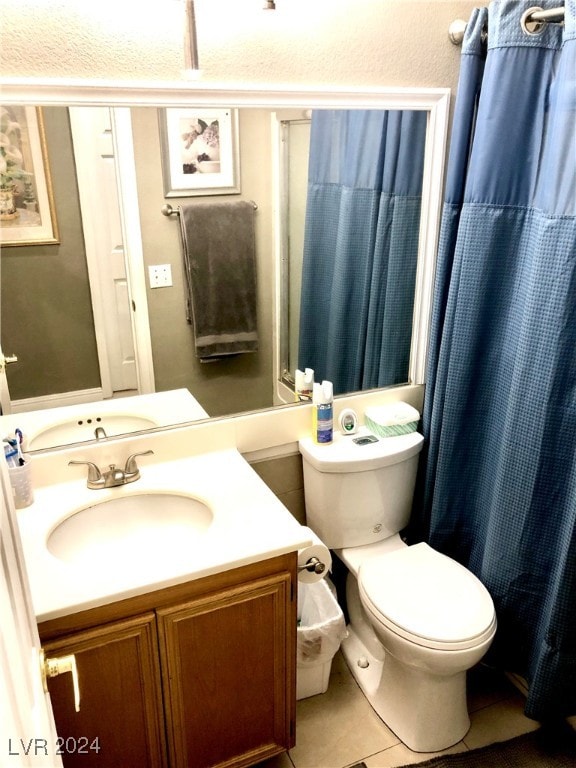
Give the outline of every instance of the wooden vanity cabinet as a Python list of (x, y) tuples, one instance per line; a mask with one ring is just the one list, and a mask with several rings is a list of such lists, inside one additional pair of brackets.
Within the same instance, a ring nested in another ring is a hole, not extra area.
[[(141, 766), (177, 768), (239, 767), (252, 765), (289, 749), (295, 742), (296, 554), (290, 554), (45, 623), (39, 627), (46, 657), (75, 654), (81, 693), (80, 713), (74, 711), (71, 679), (68, 674), (48, 680), (58, 734), (62, 738), (64, 766)], [(81, 738), (97, 738), (100, 751), (83, 754), (66, 750), (66, 737), (71, 747)]]
[(80, 686), (80, 712), (75, 712), (71, 674), (65, 674), (49, 679), (48, 684), (59, 740), (57, 746), (65, 766), (105, 766), (109, 768), (125, 768), (130, 765), (145, 768), (163, 768), (166, 764), (162, 695), (155, 614), (150, 612), (135, 618), (111, 623), (83, 631), (43, 644), (44, 653), (47, 658), (74, 654), (76, 661)]
[[(290, 581), (285, 574), (278, 574), (221, 592), (216, 596), (207, 597), (158, 611), (159, 630), (165, 697), (170, 764), (175, 766), (250, 765), (280, 751), (277, 747), (290, 743), (288, 712), (286, 705), (287, 657), (290, 642), (285, 630), (291, 613), (287, 610), (290, 593)], [(233, 757), (243, 755), (245, 762), (230, 763)]]

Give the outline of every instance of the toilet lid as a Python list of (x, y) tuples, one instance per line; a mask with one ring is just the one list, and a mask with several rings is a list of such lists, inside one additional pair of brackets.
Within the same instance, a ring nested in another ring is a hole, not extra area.
[(359, 586), (365, 606), (375, 614), (377, 618), (405, 637), (413, 637), (416, 642), (431, 646), (456, 644), (459, 648), (472, 646), (483, 641), (483, 635), (493, 633), (495, 622), (494, 605), (488, 592), (477, 577), (457, 562), (421, 543), (401, 549), (363, 563), (359, 571)]

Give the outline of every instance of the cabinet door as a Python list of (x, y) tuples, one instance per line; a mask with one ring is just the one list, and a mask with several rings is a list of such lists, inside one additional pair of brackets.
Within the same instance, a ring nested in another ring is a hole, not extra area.
[(169, 757), (172, 768), (206, 768), (210, 766), (248, 766), (292, 747), (294, 714), (293, 689), (294, 671), (293, 652), (295, 632), (291, 601), (291, 577), (289, 573), (281, 573), (220, 591), (186, 603), (158, 611), (161, 662), (163, 674)]
[(71, 676), (66, 674), (49, 680), (49, 687), (64, 765), (115, 768), (139, 767), (158, 768), (166, 765), (166, 756), (160, 680), (158, 665), (158, 647), (155, 614), (151, 612), (136, 618), (117, 622), (48, 642), (43, 646), (46, 657), (74, 654), (78, 670), (80, 693), (80, 712), (75, 712)]

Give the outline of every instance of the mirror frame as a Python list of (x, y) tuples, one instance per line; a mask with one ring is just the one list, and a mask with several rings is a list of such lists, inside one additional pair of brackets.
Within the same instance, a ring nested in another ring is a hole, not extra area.
[[(449, 99), (449, 88), (442, 91), (448, 98), (435, 100), (439, 90), (425, 90), (412, 94), (406, 89), (399, 89), (404, 98), (401, 105), (394, 98), (394, 104), (378, 105), (356, 105), (347, 108), (386, 109), (392, 108), (408, 110), (429, 109), (424, 158), (419, 238), (410, 355), (407, 384), (425, 384), (426, 356), (433, 290), (435, 260), (442, 200), (444, 160)], [(273, 111), (273, 203), (276, 213), (275, 228), (275, 305), (274, 362), (275, 400), (278, 404), (292, 402), (295, 394), (283, 377), (283, 353), (281, 341), (282, 327), (283, 262), (284, 256), (282, 239), (281, 214), (282, 208), (280, 174), (280, 160), (283, 146), (282, 127), (283, 115)], [(431, 96), (431, 103), (426, 107), (421, 106), (423, 93)], [(392, 91), (379, 92), (389, 98)], [(446, 108), (446, 114), (441, 113)]]
[[(450, 107), (450, 88), (392, 88), (282, 87), (274, 85), (227, 84), (190, 82), (96, 81), (84, 80), (47, 80), (32, 78), (0, 78), (0, 89), (4, 103), (44, 106), (179, 107), (194, 106), (212, 108), (267, 108), (271, 110), (328, 108), (333, 109), (385, 109), (422, 110), (428, 113), (423, 182), (412, 340), (408, 384), (425, 384), (426, 357), (432, 302), (436, 253), (439, 231)], [(275, 295), (273, 366), (274, 384), (274, 407), (293, 402), (293, 392), (277, 378), (280, 362), (280, 351), (278, 341), (280, 314), (277, 310), (280, 296), (280, 239), (276, 233), (274, 249)], [(136, 353), (146, 360), (150, 354), (150, 336), (148, 327), (134, 325)], [(277, 173), (280, 148), (280, 130), (273, 132), (273, 170)], [(276, 232), (280, 213), (278, 186), (275, 182), (273, 202)], [(142, 275), (130, 275), (133, 281), (146, 297), (145, 276), (142, 268)], [(142, 391), (153, 391), (153, 381), (145, 381)], [(127, 189), (121, 204), (129, 203), (132, 190)]]

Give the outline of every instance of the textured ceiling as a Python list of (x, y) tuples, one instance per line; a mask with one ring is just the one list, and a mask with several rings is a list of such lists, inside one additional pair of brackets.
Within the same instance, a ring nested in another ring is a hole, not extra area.
[[(264, 0), (195, 0), (201, 79), (207, 82), (356, 86), (455, 86), (459, 52), (448, 40), (447, 27), (455, 17), (467, 18), (476, 2), (466, 0), (276, 0), (277, 11), (263, 11)], [(182, 0), (100, 0), (96, 3), (79, 0), (2, 0), (0, 7), (0, 70), (4, 77), (73, 78), (131, 80), (175, 80), (182, 79), (184, 7)]]

